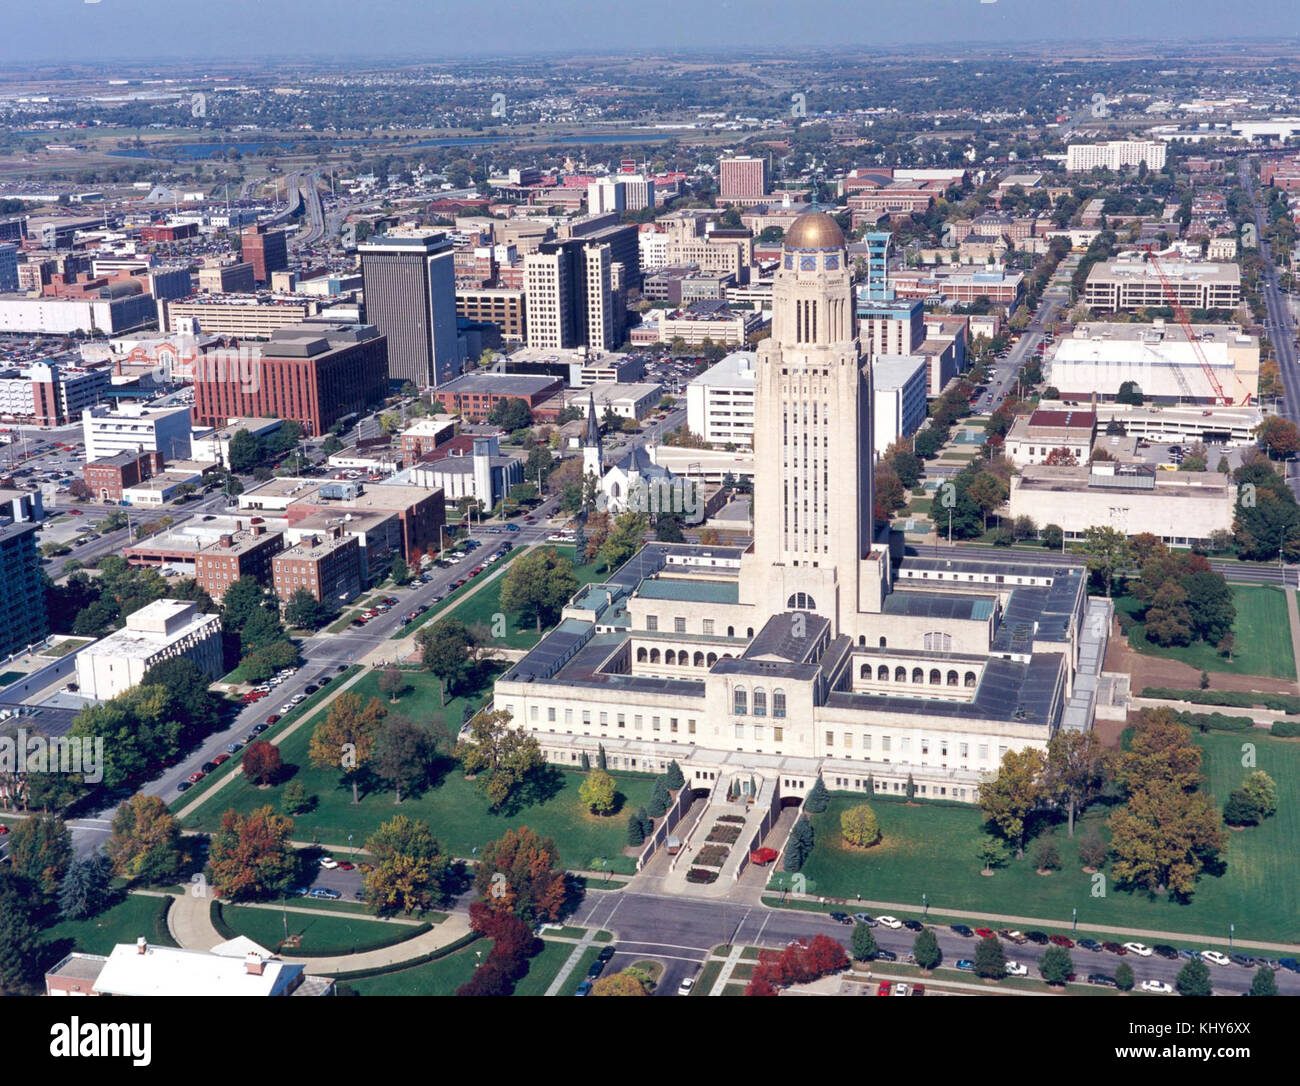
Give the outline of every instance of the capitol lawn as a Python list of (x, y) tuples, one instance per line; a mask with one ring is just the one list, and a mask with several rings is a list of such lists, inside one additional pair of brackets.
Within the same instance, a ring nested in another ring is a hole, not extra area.
[[(455, 856), (471, 858), (473, 849), (501, 836), (508, 828), (526, 825), (541, 835), (554, 837), (564, 866), (571, 869), (598, 869), (604, 856), (612, 873), (632, 873), (635, 861), (625, 856), (627, 812), (649, 802), (654, 780), (648, 775), (614, 773), (623, 805), (611, 816), (597, 817), (583, 809), (577, 796), (584, 774), (548, 766), (537, 772), (534, 781), (519, 789), (519, 802), (494, 813), (474, 782), (466, 780), (457, 763), (445, 758), (430, 788), (395, 805), (393, 792), (378, 782), (362, 783), (360, 804), (353, 804), (351, 787), (335, 769), (314, 769), (308, 761), (308, 743), (322, 710), (279, 745), (287, 771), (280, 783), (267, 788), (254, 787), (237, 771), (236, 779), (184, 820), (185, 828), (212, 832), (219, 827), (223, 811), (232, 808), (243, 813), (267, 804), (280, 811), (282, 793), (289, 780), (299, 781), (317, 802), (313, 810), (295, 816), (294, 839), (345, 848), (349, 832), (357, 849), (378, 826), (397, 814), (428, 821), (443, 847)], [(445, 708), (439, 705), (438, 681), (423, 671), (406, 671), (411, 688), (390, 710), (429, 723), (445, 735), (455, 735), (467, 706), (476, 710), (487, 689), (451, 699)], [(372, 671), (350, 688), (365, 700), (379, 695), (379, 671)]]
[[(1210, 792), (1220, 805), (1251, 769), (1242, 767), (1243, 744), (1254, 744), (1255, 764), (1275, 779), (1279, 792), (1279, 812), (1258, 826), (1238, 831), (1227, 830), (1226, 870), (1221, 876), (1202, 875), (1188, 905), (1118, 889), (1107, 879), (1105, 897), (1093, 897), (1093, 877), (1082, 871), (1076, 843), (1093, 827), (1105, 837), (1106, 807), (1092, 807), (1071, 841), (1063, 824), (1054, 828), (1063, 868), (1046, 877), (1035, 873), (1032, 841), (1023, 859), (1014, 860), (985, 877), (976, 851), (985, 837), (980, 811), (970, 806), (877, 798), (870, 803), (878, 816), (884, 839), (867, 852), (842, 846), (839, 829), (840, 812), (866, 798), (835, 794), (826, 813), (812, 816), (816, 843), (803, 872), (808, 880), (807, 893), (830, 897), (900, 903), (899, 918), (920, 917), (923, 892), (933, 913), (956, 909), (1041, 919), (1058, 931), (1069, 931), (1074, 907), (1081, 923), (1203, 934), (1226, 940), (1231, 922), (1237, 939), (1300, 942), (1300, 868), (1295, 861), (1295, 842), (1300, 839), (1300, 740), (1273, 739), (1261, 733), (1244, 736), (1210, 733), (1196, 737), (1204, 752), (1203, 768)], [(774, 872), (769, 886), (790, 888), (790, 876)]]

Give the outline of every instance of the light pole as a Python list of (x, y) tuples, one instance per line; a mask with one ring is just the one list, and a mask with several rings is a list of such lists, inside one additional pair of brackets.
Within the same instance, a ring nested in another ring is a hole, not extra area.
[(1230, 922), (1229, 927), (1229, 950), (1231, 955), (1233, 949), (1233, 938), (1235, 931), (1235, 924)]
[(1077, 933), (1077, 907), (1074, 907), (1072, 911), (1072, 935)]
[(928, 900), (927, 895), (924, 891), (922, 895), (923, 909), (923, 920), (928, 919)]

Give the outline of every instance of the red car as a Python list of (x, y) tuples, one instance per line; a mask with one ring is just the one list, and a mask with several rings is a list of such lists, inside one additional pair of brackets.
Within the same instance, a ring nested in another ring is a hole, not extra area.
[(777, 850), (769, 847), (761, 847), (750, 852), (750, 862), (762, 866), (772, 862), (777, 858), (778, 854)]
[(975, 935), (981, 938), (991, 938), (995, 937), (994, 932), (990, 929), (985, 927), (975, 928)]
[(187, 779), (191, 784), (196, 783), (204, 778), (207, 775), (202, 771), (194, 771)]
[(278, 722), (281, 718), (279, 714), (272, 714), (267, 717), (265, 723), (268, 725), (273, 725)]
[(340, 861), (338, 864), (338, 870), (348, 871), (353, 870), (355, 866), (351, 861)]
[(1051, 935), (1049, 938), (1050, 943), (1057, 946), (1069, 949), (1074, 947), (1074, 942), (1069, 938), (1062, 935)]
[(0, 836), (6, 835), (9, 833), (9, 829), (7, 825), (0, 824)]
[(230, 755), (226, 753), (221, 753), (213, 758), (213, 764), (219, 766), (229, 759)]
[(877, 996), (887, 996), (891, 995), (891, 982), (887, 981), (881, 981), (878, 987)]

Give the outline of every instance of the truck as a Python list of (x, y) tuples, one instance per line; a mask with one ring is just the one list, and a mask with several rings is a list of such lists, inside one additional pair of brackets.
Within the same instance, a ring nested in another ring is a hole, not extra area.
[(676, 855), (681, 851), (682, 843), (679, 837), (673, 835), (669, 835), (666, 840), (666, 850), (669, 855)]

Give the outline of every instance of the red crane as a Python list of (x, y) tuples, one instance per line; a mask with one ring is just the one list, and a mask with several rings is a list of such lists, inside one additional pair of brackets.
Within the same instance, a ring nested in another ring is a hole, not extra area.
[[(1191, 345), (1198, 362), (1215, 394), (1216, 403), (1225, 406), (1231, 406), (1234, 401), (1225, 393), (1207, 360), (1198, 338), (1194, 333), (1191, 323), (1163, 269), (1155, 252), (1152, 251), (1147, 255), (1161, 282), (1164, 293), (1174, 310), (1178, 321)], [(1251, 396), (1248, 391), (1241, 402), (1246, 405), (1250, 402)], [(1177, 365), (1174, 374), (1179, 375)]]

